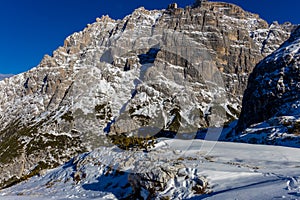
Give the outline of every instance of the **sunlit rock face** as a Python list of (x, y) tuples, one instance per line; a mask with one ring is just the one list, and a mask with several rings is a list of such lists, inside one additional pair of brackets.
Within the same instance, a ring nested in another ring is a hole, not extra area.
[(245, 11), (239, 7), (232, 4), (202, 1), (190, 7), (179, 8), (174, 4), (163, 10), (155, 10), (151, 11), (140, 8), (121, 20), (114, 20), (106, 16), (96, 19), (95, 23), (89, 24), (85, 29), (66, 38), (63, 46), (54, 51), (52, 56), (45, 55), (39, 65), (28, 71), (0, 82), (0, 172), (1, 176), (0, 181), (2, 187), (13, 184), (46, 168), (51, 168), (63, 163), (79, 153), (91, 150), (97, 147), (111, 144), (107, 136), (122, 134), (129, 135), (140, 134), (144, 135), (193, 138), (198, 129), (210, 127), (219, 127), (236, 119), (240, 112), (242, 95), (246, 87), (248, 75), (259, 61), (269, 54), (288, 38), (294, 26), (288, 23), (281, 25), (274, 23), (270, 25), (257, 15)]

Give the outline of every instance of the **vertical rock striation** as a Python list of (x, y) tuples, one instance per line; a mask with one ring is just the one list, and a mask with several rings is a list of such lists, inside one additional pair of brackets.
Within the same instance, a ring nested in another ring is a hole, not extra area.
[[(221, 126), (237, 118), (240, 111), (242, 95), (247, 83), (248, 75), (259, 61), (269, 54), (288, 38), (294, 26), (288, 23), (281, 25), (277, 23), (269, 24), (257, 15), (245, 11), (236, 5), (216, 2), (198, 1), (193, 7), (179, 8), (174, 4), (167, 9), (150, 11), (143, 8), (136, 9), (133, 13), (120, 20), (114, 20), (106, 16), (96, 19), (95, 23), (87, 25), (85, 29), (68, 37), (63, 46), (54, 51), (52, 56), (46, 55), (39, 65), (29, 71), (4, 80), (0, 82), (0, 175), (0, 183), (2, 187), (12, 184), (36, 173), (44, 168), (50, 168), (66, 161), (78, 153), (90, 150), (98, 146), (110, 144), (105, 134), (132, 134), (144, 127), (150, 128), (142, 134), (154, 134), (161, 131), (165, 134), (170, 133), (194, 133), (199, 129), (211, 126)], [(184, 136), (193, 138), (193, 134)]]

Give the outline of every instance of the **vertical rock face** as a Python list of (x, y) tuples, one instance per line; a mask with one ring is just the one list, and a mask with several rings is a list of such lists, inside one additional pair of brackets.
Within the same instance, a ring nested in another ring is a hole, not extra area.
[[(168, 133), (194, 133), (199, 129), (211, 126), (218, 126), (237, 118), (239, 114), (242, 95), (250, 72), (259, 61), (279, 46), (289, 35), (294, 26), (288, 23), (281, 25), (274, 23), (270, 25), (257, 15), (247, 12), (232, 4), (201, 1), (201, 5), (183, 9), (173, 6), (166, 10), (148, 11), (141, 7), (122, 20), (114, 20), (106, 16), (96, 19), (95, 23), (89, 25), (82, 31), (69, 36), (65, 41), (63, 46), (54, 51), (52, 56), (46, 55), (38, 66), (26, 72), (0, 82), (0, 175), (0, 185), (6, 186), (44, 168), (52, 167), (62, 163), (80, 152), (89, 150), (101, 145), (110, 145), (105, 134), (133, 134), (137, 132), (145, 134)], [(192, 139), (194, 134), (183, 134)]]
[[(250, 76), (248, 86), (244, 96), (242, 113), (241, 114), (238, 125), (238, 130), (242, 131), (248, 128), (245, 132), (245, 140), (253, 138), (254, 134), (263, 136), (267, 138), (266, 142), (274, 144), (289, 143), (289, 146), (299, 146), (300, 144), (298, 135), (299, 133), (299, 100), (300, 98), (299, 93), (300, 89), (299, 85), (300, 47), (300, 27), (298, 27), (292, 34), (291, 36), (280, 48), (260, 62), (255, 68)], [(256, 126), (262, 126), (260, 131), (255, 131)], [(253, 141), (254, 142), (262, 142), (261, 140)]]
[(210, 2), (202, 1), (201, 6), (190, 9), (174, 11), (170, 11), (171, 18), (168, 14), (162, 15), (162, 20), (166, 22), (167, 28), (182, 31), (190, 37), (194, 38), (198, 42), (202, 44), (210, 51), (213, 58), (216, 62), (217, 67), (224, 73), (224, 78), (227, 90), (231, 92), (228, 92), (240, 100), (245, 88), (248, 75), (256, 64), (263, 58), (268, 55), (276, 49), (289, 37), (290, 31), (295, 27), (288, 23), (281, 25), (274, 23), (269, 25), (257, 15), (246, 12), (239, 7), (231, 4), (225, 3)]

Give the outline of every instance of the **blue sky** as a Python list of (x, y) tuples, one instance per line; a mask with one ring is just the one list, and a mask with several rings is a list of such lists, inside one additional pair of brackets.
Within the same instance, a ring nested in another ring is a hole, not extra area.
[[(167, 7), (168, 3), (177, 2), (181, 8), (192, 4), (195, 0), (127, 0), (112, 0), (108, 1), (100, 0), (22, 0), (10, 0), (8, 1), (1, 1), (0, 6), (0, 22), (1, 26), (0, 35), (0, 73), (19, 73), (27, 70), (37, 65), (45, 54), (52, 54), (52, 51), (63, 44), (64, 39), (73, 32), (82, 30), (87, 24), (95, 21), (95, 18), (107, 14), (115, 19), (121, 18), (130, 13), (136, 8), (143, 6), (148, 9), (161, 9)], [(258, 14), (269, 22), (276, 20), (282, 23), (286, 21), (290, 21), (294, 23), (300, 24), (300, 14), (299, 10), (300, 4), (300, 0), (286, 0), (282, 1), (276, 0), (224, 0), (222, 1), (238, 4), (244, 9)]]

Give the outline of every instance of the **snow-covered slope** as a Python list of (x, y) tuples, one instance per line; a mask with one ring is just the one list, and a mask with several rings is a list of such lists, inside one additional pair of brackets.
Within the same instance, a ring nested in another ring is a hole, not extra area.
[(184, 9), (172, 6), (165, 10), (157, 10), (149, 11), (143, 8), (136, 9), (133, 13), (120, 20), (114, 20), (106, 16), (96, 19), (96, 23), (88, 24), (83, 31), (73, 34), (66, 39), (63, 46), (54, 51), (52, 56), (46, 55), (38, 66), (29, 71), (4, 80), (0, 84), (0, 187), (13, 184), (45, 168), (52, 168), (62, 164), (79, 153), (90, 151), (100, 146), (110, 146), (110, 137), (120, 136), (149, 135), (160, 136), (194, 138), (197, 130), (213, 126), (219, 127), (236, 119), (239, 115), (241, 100), (248, 76), (257, 62), (286, 40), (294, 26), (290, 24), (269, 24), (257, 15), (247, 12), (233, 4), (214, 2), (203, 2), (200, 7), (188, 7)]
[(23, 199), (117, 199), (128, 197), (128, 199), (136, 199), (140, 195), (145, 199), (151, 195), (151, 199), (234, 199), (242, 200), (253, 199), (298, 199), (300, 194), (300, 149), (281, 147), (231, 143), (213, 142), (196, 140), (192, 141), (173, 140), (161, 140), (149, 153), (141, 152), (131, 152), (130, 161), (128, 159), (128, 153), (116, 148), (99, 148), (92, 152), (80, 155), (64, 165), (55, 169), (45, 172), (13, 187), (0, 191), (0, 198), (4, 200)]

